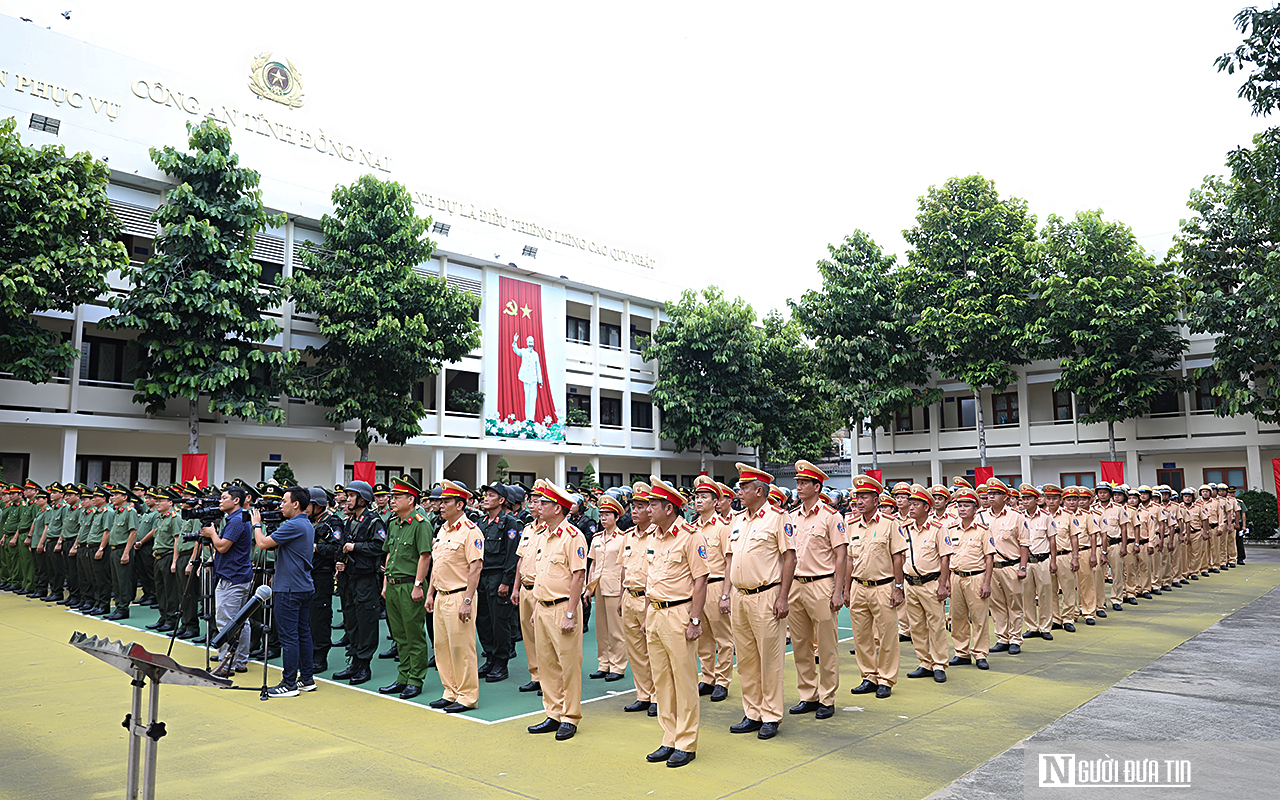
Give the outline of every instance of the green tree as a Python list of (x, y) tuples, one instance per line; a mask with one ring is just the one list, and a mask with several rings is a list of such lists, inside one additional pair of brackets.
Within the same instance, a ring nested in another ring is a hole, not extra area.
[(1249, 539), (1266, 539), (1276, 536), (1278, 520), (1277, 513), (1277, 499), (1275, 495), (1267, 491), (1250, 490), (1239, 493), (1238, 499), (1244, 507)]
[(1214, 62), (1219, 72), (1225, 71), (1229, 74), (1248, 71), (1246, 81), (1239, 89), (1238, 96), (1251, 102), (1254, 115), (1265, 116), (1280, 106), (1280, 6), (1260, 11), (1257, 7), (1246, 7), (1235, 16), (1234, 24), (1246, 39), (1233, 51), (1219, 56)]
[(80, 353), (56, 331), (42, 329), (31, 320), (33, 314), (52, 310), (67, 312), (106, 293), (106, 273), (127, 268), (128, 254), (118, 238), (118, 224), (107, 201), (108, 167), (84, 152), (68, 157), (63, 146), (27, 147), (20, 141), (13, 118), (0, 120), (0, 369), (19, 379), (39, 384), (68, 369)]
[(280, 486), (287, 488), (297, 485), (297, 479), (293, 471), (288, 462), (281, 462), (276, 468), (272, 477)]
[(701, 456), (701, 471), (706, 469), (706, 453), (719, 454), (721, 443), (730, 440), (743, 443), (758, 441), (754, 390), (761, 364), (754, 310), (740, 299), (728, 302), (719, 288), (707, 287), (700, 293), (687, 289), (678, 300), (665, 304), (669, 321), (657, 328), (642, 356), (647, 360), (657, 359), (660, 365), (651, 398), (661, 411), (661, 437), (672, 441), (677, 452), (698, 448)]
[(938, 401), (940, 390), (928, 387), (928, 358), (912, 338), (909, 319), (894, 293), (895, 257), (887, 254), (865, 233), (857, 229), (838, 246), (828, 244), (829, 259), (820, 260), (817, 265), (824, 282), (821, 291), (807, 291), (798, 302), (789, 302), (801, 327), (816, 345), (814, 355), (818, 376), (832, 397), (840, 416), (853, 433), (861, 420), (870, 419), (873, 468), (878, 468), (877, 428), (892, 424), (898, 411)]
[(479, 345), (479, 329), (474, 317), (480, 301), (472, 295), (452, 288), (440, 277), (418, 274), (413, 267), (428, 261), (435, 246), (425, 235), (431, 222), (415, 216), (410, 195), (402, 185), (365, 175), (349, 186), (337, 186), (332, 193), (334, 212), (321, 218), (327, 253), (308, 248), (301, 255), (303, 269), (286, 283), (300, 311), (317, 315), (317, 328), (327, 343), (306, 349), (308, 360), (291, 387), (296, 394), (330, 408), (325, 418), (337, 426), (354, 419), (359, 424), (355, 442), (364, 461), (375, 434), (390, 443), (400, 445), (421, 432), (422, 403), (411, 396), (413, 387), (439, 371), (442, 364), (456, 362)]
[(933, 368), (943, 376), (965, 383), (974, 394), (980, 463), (986, 467), (986, 443), (980, 391), (985, 387), (1003, 389), (1016, 381), (1015, 366), (1029, 362), (1025, 354), (1033, 310), (1027, 291), (1030, 279), (1027, 247), (1036, 241), (1035, 219), (1021, 198), (1000, 198), (993, 182), (977, 175), (950, 179), (941, 187), (931, 187), (920, 200), (916, 226), (903, 232), (911, 249), (898, 286), (899, 301), (916, 317), (908, 329), (931, 359)]
[(1039, 276), (1033, 286), (1042, 308), (1034, 328), (1043, 342), (1039, 356), (1060, 359), (1061, 373), (1054, 390), (1074, 392), (1082, 423), (1107, 422), (1111, 461), (1115, 459), (1114, 423), (1149, 413), (1152, 402), (1160, 396), (1186, 388), (1177, 367), (1187, 344), (1178, 331), (1178, 282), (1173, 274), (1160, 268), (1138, 243), (1129, 227), (1119, 222), (1103, 220), (1101, 211), (1082, 211), (1071, 222), (1055, 215), (1049, 217), (1041, 236)]
[(831, 449), (833, 434), (842, 424), (834, 399), (826, 383), (816, 369), (814, 348), (806, 341), (799, 324), (795, 320), (788, 321), (775, 311), (766, 316), (760, 335), (761, 368), (754, 393), (757, 399), (755, 406), (758, 435), (759, 459), (765, 463), (789, 463), (801, 458), (818, 461)]
[(509, 481), (510, 467), (509, 463), (504, 456), (500, 456), (495, 465), (495, 481), (506, 485)]
[(599, 485), (596, 478), (596, 471), (594, 466), (589, 462), (584, 468), (578, 484), (578, 491), (584, 493), (598, 489)]
[(208, 396), (210, 412), (262, 422), (282, 423), (286, 412), (275, 402), (299, 354), (264, 349), (262, 345), (280, 332), (279, 326), (263, 312), (281, 303), (280, 291), (260, 284), (262, 267), (250, 259), (255, 235), (272, 226), (284, 225), (284, 217), (268, 215), (261, 201), (258, 172), (240, 166), (239, 157), (231, 152), (231, 134), (211, 120), (188, 125), (190, 154), (169, 146), (149, 150), (153, 164), (177, 181), (154, 216), (161, 229), (152, 259), (125, 271), (133, 290), (111, 303), (118, 314), (100, 322), (104, 327), (137, 330), (139, 351), (133, 402), (144, 403), (148, 413), (159, 413), (170, 398), (183, 397), (189, 401), (189, 452), (196, 453), (199, 445), (198, 403), (202, 396)]

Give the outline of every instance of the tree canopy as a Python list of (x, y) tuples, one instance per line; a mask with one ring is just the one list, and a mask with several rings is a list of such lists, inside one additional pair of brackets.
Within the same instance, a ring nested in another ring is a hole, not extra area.
[(128, 254), (118, 238), (118, 223), (109, 207), (106, 191), (109, 174), (107, 165), (82, 152), (68, 157), (63, 146), (28, 147), (20, 141), (13, 118), (0, 120), (0, 371), (10, 372), (17, 379), (40, 383), (66, 371), (79, 355), (72, 343), (57, 332), (41, 328), (31, 320), (33, 314), (50, 311), (67, 312), (106, 293), (106, 274), (128, 267)]
[(781, 314), (775, 311), (765, 317), (760, 333), (761, 366), (754, 408), (759, 436), (759, 456), (763, 463), (789, 463), (802, 458), (813, 461), (820, 460), (831, 447), (833, 433), (844, 424), (828, 385), (817, 367), (814, 348), (806, 342), (799, 322), (784, 320)]

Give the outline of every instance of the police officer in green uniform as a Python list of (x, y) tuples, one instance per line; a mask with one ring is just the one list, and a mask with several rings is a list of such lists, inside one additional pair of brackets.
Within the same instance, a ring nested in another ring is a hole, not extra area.
[(35, 509), (31, 530), (24, 540), (24, 548), (31, 563), (32, 575), (28, 596), (41, 601), (49, 590), (49, 578), (43, 545), (51, 510), (49, 490), (41, 488), (32, 496)]
[(376, 483), (372, 488), (373, 497), (375, 506), (374, 511), (382, 520), (385, 526), (389, 523), (393, 513), (390, 506), (390, 489), (385, 483)]
[[(171, 487), (157, 487), (149, 490), (148, 494), (155, 504), (154, 508), (155, 518), (152, 524), (153, 539), (151, 551), (151, 568), (158, 619), (145, 627), (161, 632), (174, 631), (178, 625), (178, 600), (177, 595), (178, 577), (174, 555), (175, 541), (178, 537), (181, 523), (180, 514), (172, 508), (181, 495)], [(140, 568), (145, 569), (148, 562), (140, 560)]]
[(42, 535), (36, 547), (37, 567), (43, 562), (44, 581), (42, 585), (45, 589), (43, 595), (37, 598), (46, 602), (60, 602), (63, 598), (63, 590), (65, 583), (62, 558), (59, 546), (65, 517), (64, 488), (60, 483), (54, 482), (45, 488), (48, 494), (48, 507)]
[(133, 492), (146, 505), (139, 518), (138, 537), (134, 547), (134, 555), (132, 560), (135, 565), (134, 574), (136, 584), (141, 588), (141, 598), (137, 601), (140, 606), (156, 606), (156, 590), (153, 553), (154, 529), (158, 514), (155, 509), (157, 500), (151, 493), (151, 488), (144, 483), (138, 482), (131, 487)]
[[(201, 522), (196, 519), (180, 519), (178, 537), (175, 541), (175, 573), (177, 580), (175, 591), (177, 599), (178, 627), (177, 638), (187, 640), (199, 638), (201, 632), (199, 622), (199, 608), (202, 592), (200, 576), (193, 574), (194, 568), (191, 563), (199, 541)], [(191, 479), (181, 485), (180, 489), (184, 503), (196, 503), (202, 491), (198, 480)]]
[(35, 585), (33, 550), (34, 542), (31, 537), (31, 533), (38, 508), (35, 501), (36, 494), (44, 490), (32, 480), (28, 479), (22, 487), (22, 504), (19, 508), (18, 523), (18, 537), (15, 557), (20, 589), (20, 593), (34, 597)]
[(59, 568), (66, 588), (66, 596), (57, 601), (59, 605), (74, 606), (78, 604), (80, 597), (77, 566), (73, 552), (79, 531), (81, 491), (78, 485), (71, 483), (63, 486), (63, 510), (59, 542), (54, 545), (55, 558), (60, 564)]
[(518, 558), (516, 552), (523, 527), (507, 510), (511, 501), (510, 487), (496, 482), (482, 488), (481, 513), (474, 521), (484, 535), (483, 566), (476, 594), (476, 626), (485, 659), (477, 674), (488, 682), (499, 682), (510, 677), (507, 665), (513, 647), (511, 590), (513, 586)]
[(425, 516), (415, 507), (422, 490), (411, 476), (400, 476), (391, 483), (391, 505), (394, 516), (391, 521), (384, 547), (387, 554), (383, 593), (387, 602), (388, 624), (400, 654), (400, 665), (396, 681), (379, 689), (382, 694), (398, 693), (403, 700), (418, 696), (427, 670), (429, 657), (424, 626), (426, 621), (424, 582), (427, 578), (435, 529)]
[(113, 613), (111, 606), (113, 585), (110, 559), (109, 538), (116, 514), (115, 508), (107, 502), (113, 497), (113, 490), (109, 484), (101, 484), (96, 487), (94, 495), (94, 515), (90, 534), (92, 553), (91, 567), (95, 589), (95, 607), (90, 613), (99, 616), (105, 616)]
[(87, 614), (92, 613), (97, 608), (98, 596), (94, 557), (97, 545), (92, 539), (93, 530), (97, 522), (97, 509), (99, 502), (96, 489), (83, 485), (81, 489), (82, 502), (79, 514), (80, 524), (74, 553), (77, 564), (77, 571), (81, 601), (74, 609)]
[(138, 540), (139, 516), (132, 503), (138, 500), (123, 483), (111, 488), (111, 500), (115, 511), (109, 530), (107, 559), (109, 559), (112, 590), (115, 606), (114, 611), (105, 617), (110, 621), (129, 618), (129, 608), (136, 595), (136, 585), (134, 579), (134, 546)]
[(375, 496), (368, 482), (356, 480), (347, 484), (343, 489), (348, 509), (348, 518), (344, 527), (345, 535), (338, 558), (338, 572), (344, 578), (341, 596), (347, 653), (350, 662), (348, 667), (333, 676), (335, 680), (346, 680), (354, 686), (372, 680), (370, 664), (377, 651), (379, 630), (380, 598), (378, 571), (387, 540), (386, 526), (373, 506)]

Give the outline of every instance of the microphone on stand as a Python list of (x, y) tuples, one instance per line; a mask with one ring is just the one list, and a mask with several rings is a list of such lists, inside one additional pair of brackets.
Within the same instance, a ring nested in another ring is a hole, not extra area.
[(234, 637), (238, 637), (245, 622), (259, 609), (269, 601), (273, 593), (269, 586), (263, 585), (257, 588), (251, 597), (238, 611), (233, 619), (219, 631), (210, 646), (214, 649), (220, 649), (226, 642)]

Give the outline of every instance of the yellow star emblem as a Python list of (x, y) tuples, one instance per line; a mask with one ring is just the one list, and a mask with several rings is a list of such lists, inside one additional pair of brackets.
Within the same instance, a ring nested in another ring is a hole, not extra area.
[(521, 308), (524, 317), (530, 317), (532, 309), (526, 306)]

